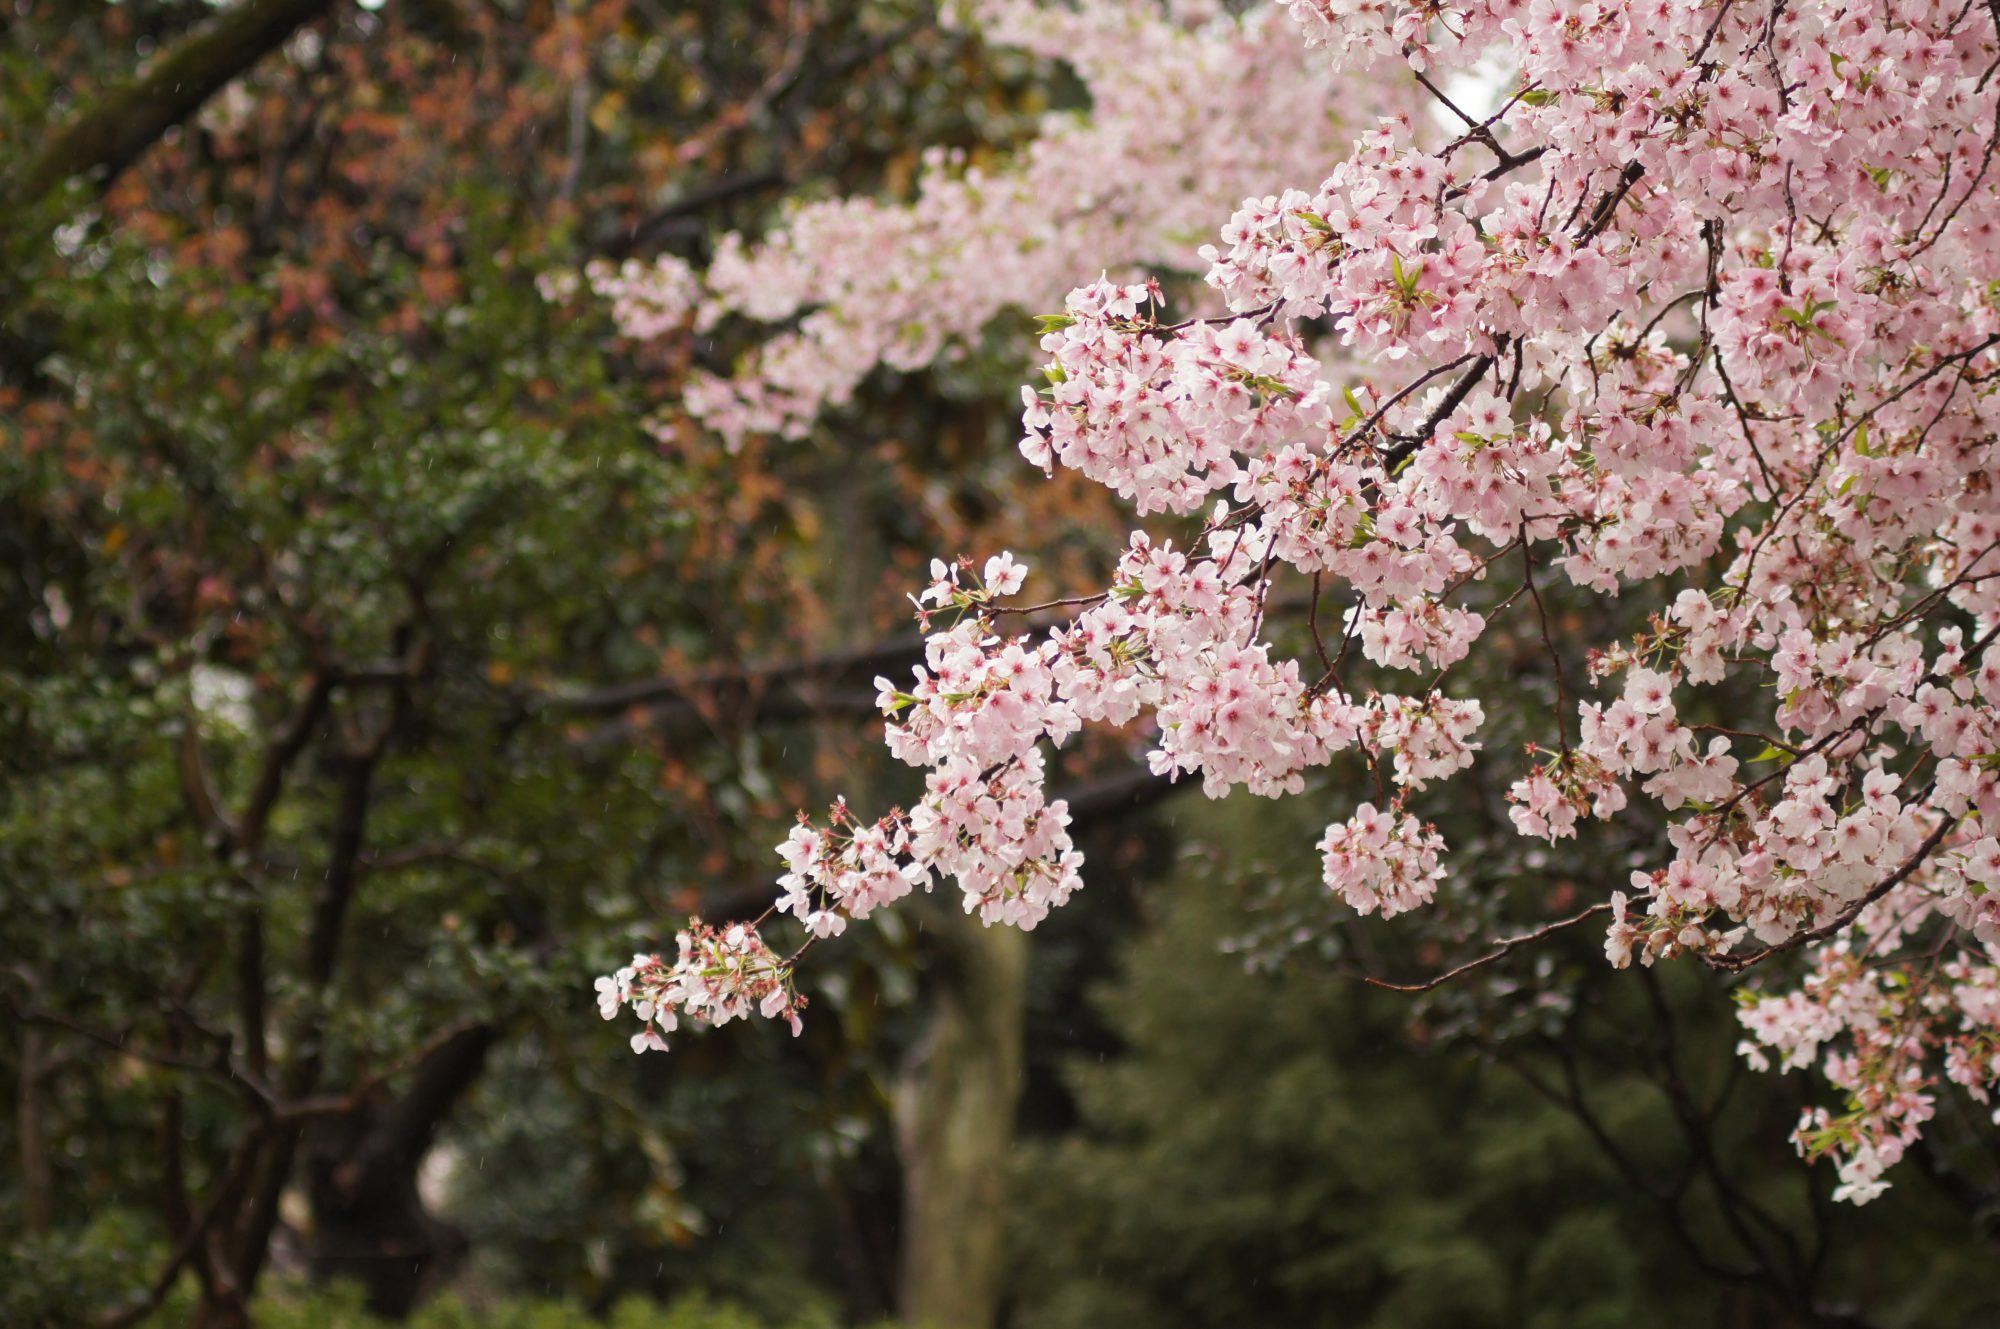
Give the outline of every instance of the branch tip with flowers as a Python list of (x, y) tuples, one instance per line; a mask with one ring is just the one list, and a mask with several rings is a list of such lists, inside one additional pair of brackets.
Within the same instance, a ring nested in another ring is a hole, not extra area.
[[(1076, 612), (1049, 629), (1002, 631), (1020, 564), (938, 565), (918, 605), (928, 644), (913, 686), (879, 683), (891, 753), (926, 772), (918, 805), (864, 827), (843, 810), (788, 837), (780, 905), (817, 937), (947, 876), (984, 920), (1031, 927), (1081, 884), (1063, 803), (1044, 794), (1044, 753), (1087, 724), (1148, 726), (1156, 775), (1201, 777), (1205, 792), (1289, 796), (1342, 751), (1362, 756), (1381, 785), (1320, 842), (1328, 888), (1354, 910), (1392, 915), (1427, 905), (1450, 860), (1416, 796), (1473, 763), (1485, 708), (1444, 685), (1502, 612), (1529, 595), (1559, 697), (1553, 745), (1532, 744), (1506, 795), (1519, 833), (1556, 842), (1639, 801), (1667, 830), (1655, 865), (1560, 926), (1607, 914), (1611, 964), (1686, 956), (1746, 972), (1744, 1056), (1819, 1069), (1848, 1105), (1807, 1114), (1798, 1146), (1837, 1161), (1840, 1199), (1870, 1200), (1949, 1086), (1984, 1104), (2000, 1081), (2000, 593), (2000, 38), (1993, 7), (1929, 0), (1617, 0), (1280, 0), (1325, 64), (1450, 104), (1456, 138), (1394, 112), (1363, 132), (1318, 186), (1246, 199), (1200, 256), (1224, 313), (1164, 324), (1159, 286), (1100, 278), (1041, 323), (1046, 386), (1023, 389), (1023, 455), (1039, 469), (1071, 468), (1192, 538), (1134, 530), (1104, 590), (1036, 607)], [(752, 931), (683, 934), (683, 961), (643, 988), (651, 1011), (797, 1013), (790, 964), (766, 958)], [(1313, 682), (1273, 644), (1270, 587), (1291, 575), (1309, 579)], [(1564, 595), (1636, 598), (1653, 609), (1647, 629), (1623, 638), (1549, 611), (1560, 578)], [(1440, 91), (1452, 75), (1496, 59), (1514, 72), (1515, 89), (1483, 120)], [(1482, 615), (1458, 597), (1518, 546), (1523, 587)], [(1353, 643), (1379, 671), (1417, 674), (1407, 692), (1352, 690), (1340, 677)], [(1320, 635), (1320, 596), (1343, 586), (1350, 599), (1337, 652)], [(608, 1013), (642, 993), (637, 966), (605, 991)], [(1100, 18), (1132, 6), (1096, 0), (1075, 12)], [(1501, 940), (1496, 956), (1559, 927)]]

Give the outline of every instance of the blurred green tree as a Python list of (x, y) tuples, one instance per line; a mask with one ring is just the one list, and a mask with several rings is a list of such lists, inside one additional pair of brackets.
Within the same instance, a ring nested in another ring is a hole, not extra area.
[[(1690, 968), (1622, 982), (1604, 969), (1590, 939), (1503, 960), (1422, 996), (1376, 990), (1361, 976), (1441, 971), (1447, 939), (1415, 917), (1364, 931), (1340, 923), (1309, 853), (1311, 827), (1290, 801), (1283, 805), (1177, 805), (1183, 860), (1157, 893), (1151, 926), (1092, 998), (1114, 1041), (1064, 1066), (1080, 1120), (1021, 1151), (1013, 1184), (1013, 1323), (1031, 1329), (1138, 1323), (1168, 1329), (1229, 1323), (1441, 1329), (1448, 1326), (1936, 1326), (1985, 1324), (2000, 1308), (1990, 1278), (1991, 1240), (1943, 1188), (1916, 1178), (1867, 1211), (1834, 1205), (1781, 1136), (1798, 1111), (1797, 1086), (1739, 1072), (1733, 1006), (1717, 979)], [(1453, 893), (1468, 902), (1578, 878), (1593, 866), (1582, 853), (1523, 872), (1500, 837)], [(1461, 843), (1481, 844), (1478, 811), (1449, 813)]]
[[(563, 1060), (595, 1018), (580, 997), (609, 937), (650, 943), (658, 916), (739, 908), (790, 808), (856, 748), (872, 673), (911, 654), (892, 623), (919, 549), (998, 506), (983, 477), (940, 488), (894, 444), (984, 450), (991, 418), (924, 390), (876, 393), (868, 430), (787, 454), (709, 449), (671, 409), (680, 375), (729, 340), (632, 347), (597, 312), (545, 299), (534, 278), (596, 254), (690, 248), (797, 186), (894, 187), (928, 141), (999, 142), (1020, 131), (1021, 61), (991, 61), (899, 0), (672, 9), (637, 3), (203, 6), (166, 0), (121, 6), (23, 5), (5, 33), (6, 125), (53, 128), (0, 139), (6, 298), (0, 362), (0, 725), (0, 899), (15, 921), (0, 941), (10, 1125), (21, 1179), (0, 1184), (10, 1322), (137, 1321), (192, 1279), (201, 1324), (240, 1324), (271, 1261), (363, 1280), (377, 1309), (402, 1312), (458, 1262), (465, 1234), (426, 1203), (418, 1168), (496, 1058)], [(724, 1175), (691, 1201), (676, 1154), (703, 1111), (658, 1110), (659, 1077), (591, 1048), (568, 1085), (564, 1124), (595, 1113), (605, 1173), (564, 1274), (595, 1295), (666, 1268), (637, 1258), (761, 1204)], [(893, 1059), (853, 1058), (834, 1027), (798, 1050), (717, 1054), (717, 1072), (812, 1084), (809, 1146), (845, 1168), (842, 1140), (881, 1135)], [(844, 1213), (807, 1175), (779, 1201), (869, 1248), (802, 1264), (852, 1266), (855, 1303), (880, 1307), (892, 1296), (878, 1248), (895, 1215), (893, 1188)], [(856, 968), (856, 1021), (908, 961), (909, 939), (890, 937)], [(487, 1098), (489, 1134), (504, 1134), (515, 1103)], [(852, 466), (859, 445), (893, 466)]]

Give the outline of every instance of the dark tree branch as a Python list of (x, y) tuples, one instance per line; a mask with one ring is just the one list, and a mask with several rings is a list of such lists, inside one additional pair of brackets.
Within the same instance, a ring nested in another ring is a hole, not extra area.
[(1134, 766), (1068, 789), (1056, 791), (1056, 796), (1067, 801), (1071, 818), (1071, 831), (1079, 833), (1112, 823), (1162, 802), (1179, 790), (1193, 786), (1196, 782), (1179, 783), (1154, 775), (1145, 766)]
[(245, 1131), (221, 1177), (212, 1187), (200, 1213), (193, 1220), (146, 1292), (133, 1302), (105, 1317), (100, 1323), (103, 1329), (124, 1329), (145, 1319), (164, 1301), (188, 1263), (197, 1257), (197, 1248), (208, 1242), (219, 1217), (246, 1179), (264, 1137), (265, 1126), (258, 1122)]
[(781, 188), (791, 183), (784, 172), (774, 167), (725, 175), (705, 185), (682, 194), (662, 206), (637, 223), (626, 233), (603, 247), (609, 257), (622, 259), (650, 249), (672, 232), (712, 207), (762, 190)]
[(621, 717), (592, 731), (579, 741), (584, 754), (596, 754), (646, 732), (696, 726), (730, 716), (738, 721), (785, 722), (832, 716), (872, 717), (878, 714), (871, 682), (879, 673), (904, 678), (925, 658), (922, 638), (909, 636), (849, 651), (795, 660), (708, 671), (677, 679), (643, 679), (575, 694), (532, 696), (525, 703), (533, 712)]
[[(814, 63), (810, 59), (818, 43), (809, 34), (789, 60), (769, 77), (731, 121), (708, 132), (711, 144), (746, 134), (759, 127), (766, 150), (782, 152), (797, 140), (800, 118), (796, 110), (826, 85), (843, 86), (856, 71), (935, 24), (935, 14), (929, 12)], [(788, 187), (793, 180), (783, 167), (775, 165), (755, 170), (730, 173), (672, 199), (602, 246), (605, 255), (619, 260), (646, 252), (683, 227), (700, 232), (699, 215), (714, 207), (749, 194)], [(774, 113), (779, 123), (765, 124)]]
[(697, 696), (721, 698), (758, 694), (777, 687), (807, 682), (827, 685), (870, 681), (876, 673), (909, 669), (923, 660), (922, 638), (906, 637), (847, 651), (807, 658), (695, 674), (683, 679), (650, 678), (570, 695), (543, 695), (530, 703), (539, 710), (585, 715), (615, 715), (637, 708), (651, 708), (656, 712), (692, 706), (690, 698)]
[(1369, 975), (1362, 975), (1362, 981), (1371, 986), (1399, 992), (1419, 993), (1431, 990), (1497, 961), (1516, 949), (1533, 944), (1596, 916), (1611, 911), (1610, 903), (1598, 903), (1573, 916), (1553, 922), (1531, 931), (1505, 939), (1489, 952), (1428, 980), (1408, 984), (1391, 982)]
[(23, 172), (13, 202), (22, 209), (35, 204), (73, 177), (95, 173), (101, 183), (109, 184), (167, 131), (193, 113), (211, 96), (278, 47), (300, 26), (330, 9), (334, 0), (242, 0), (149, 61), (132, 79), (104, 92), (49, 140)]

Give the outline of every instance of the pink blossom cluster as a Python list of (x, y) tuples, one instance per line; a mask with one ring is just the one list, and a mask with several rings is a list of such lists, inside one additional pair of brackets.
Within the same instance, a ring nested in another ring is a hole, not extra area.
[(1739, 1050), (1757, 1069), (1769, 1069), (1773, 1055), (1783, 1071), (1816, 1066), (1847, 1098), (1844, 1112), (1814, 1106), (1804, 1113), (1794, 1136), (1801, 1153), (1835, 1158), (1840, 1180), (1835, 1197), (1863, 1204), (1888, 1188), (1882, 1174), (1904, 1155), (1936, 1112), (1940, 1081), (1949, 1082), (1990, 1111), (2000, 1075), (2000, 970), (1965, 955), (1932, 957), (1919, 965), (1896, 955), (1921, 933), (1937, 903), (1932, 893), (1917, 885), (1904, 885), (1864, 909), (1850, 932), (1821, 950), (1800, 988), (1786, 993), (1747, 994), (1739, 1016), (1748, 1036)]
[[(699, 277), (691, 265), (670, 253), (645, 262), (633, 258), (616, 265), (600, 259), (586, 266), (583, 275), (594, 295), (608, 302), (613, 319), (624, 334), (639, 340), (655, 340), (679, 328), (700, 293)], [(575, 291), (575, 276), (542, 284), (545, 299), (568, 299)]]
[(642, 1026), (630, 1039), (633, 1052), (669, 1050), (665, 1035), (674, 1031), (681, 1015), (712, 1026), (752, 1014), (787, 1020), (795, 1034), (801, 1029), (799, 1013), (807, 1000), (795, 992), (792, 961), (772, 952), (753, 925), (737, 924), (717, 929), (692, 918), (677, 937), (677, 955), (670, 964), (657, 955), (635, 955), (630, 964), (596, 981), (600, 1015), (610, 1021), (628, 1006)]
[(1055, 306), (1082, 270), (1192, 267), (1191, 243), (1258, 182), (1312, 170), (1337, 129), (1343, 89), (1310, 61), (1275, 8), (1238, 14), (1205, 0), (1097, 0), (1075, 7), (1022, 0), (970, 0), (942, 16), (993, 45), (1015, 47), (1072, 70), (1090, 99), (1088, 113), (1051, 113), (1031, 143), (994, 163), (968, 164), (961, 152), (928, 153), (909, 202), (850, 196), (801, 204), (761, 239), (726, 235), (706, 271), (696, 275), (674, 259), (593, 273), (626, 333), (648, 339), (678, 325), (706, 332), (728, 318), (787, 326), (762, 340), (734, 373), (698, 375), (687, 385), (684, 408), (733, 444), (752, 432), (801, 436), (824, 409), (841, 406), (877, 367), (908, 371), (961, 355), (999, 314)]
[(1164, 337), (1138, 311), (1161, 300), (1157, 287), (1121, 286), (1103, 280), (1072, 293), (1041, 344), (1052, 356), (1046, 402), (1024, 388), (1027, 457), (1048, 471), (1058, 462), (1134, 501), (1141, 516), (1156, 511), (1190, 512), (1239, 476), (1237, 456), (1324, 434), (1329, 409), (1314, 365), (1296, 340), (1271, 337), (1246, 318), (1220, 325), (1197, 321), (1178, 336)]
[(1192, 556), (1137, 532), (1120, 564), (1115, 590), (1048, 639), (1056, 651), (1052, 672), (1060, 693), (1081, 721), (1124, 725), (1149, 710), (1158, 741), (1148, 760), (1155, 775), (1201, 774), (1207, 793), (1218, 798), (1237, 784), (1266, 797), (1302, 790), (1302, 772), (1355, 743), (1368, 711), (1341, 695), (1310, 691), (1296, 661), (1275, 658), (1269, 644), (1253, 641), (1262, 583), (1257, 580), (1257, 555), (1243, 548), (1237, 531), (1210, 531), (1207, 556)]
[(1445, 845), (1433, 827), (1420, 824), (1414, 815), (1379, 811), (1372, 803), (1361, 803), (1347, 820), (1329, 826), (1320, 844), (1326, 882), (1332, 891), (1360, 914), (1379, 913), (1386, 918), (1428, 904), (1445, 872), (1438, 857)]
[[(1797, 954), (1811, 970), (1802, 987), (1757, 998), (1751, 1044), (1819, 1069), (1855, 1106), (1808, 1122), (1806, 1148), (1839, 1158), (1844, 1198), (1866, 1200), (1929, 1114), (1935, 1084), (1989, 1094), (2000, 1023), (2000, 200), (2000, 11), (1955, 0), (1288, 0), (1325, 83), (1359, 95), (1399, 78), (1459, 119), (1440, 133), (1395, 102), (1320, 178), (1273, 171), (1202, 252), (1227, 313), (1168, 325), (1153, 287), (1099, 279), (1045, 322), (1046, 387), (1026, 392), (1021, 449), (1035, 465), (1072, 467), (1184, 533), (1134, 532), (1112, 581), (1068, 621), (1040, 633), (1003, 631), (1005, 593), (942, 568), (926, 598), (931, 652), (913, 690), (883, 685), (892, 751), (927, 770), (925, 799), (863, 852), (851, 840), (789, 841), (816, 873), (794, 910), (873, 908), (892, 885), (951, 874), (985, 917), (1031, 924), (1075, 887), (1076, 854), (1042, 791), (1042, 752), (1085, 723), (1142, 726), (1160, 775), (1201, 774), (1206, 792), (1297, 793), (1306, 770), (1354, 749), (1390, 791), (1335, 822), (1322, 845), (1328, 888), (1355, 908), (1394, 913), (1424, 904), (1447, 861), (1406, 800), (1474, 762), (1484, 710), (1454, 672), (1502, 617), (1548, 650), (1561, 704), (1523, 764), (1502, 768), (1519, 831), (1554, 841), (1596, 818), (1667, 826), (1654, 865), (1602, 886), (1612, 964), (1682, 955), (1768, 981)], [(1558, 584), (1649, 610), (1636, 634), (1547, 614)], [(952, 280), (926, 268), (908, 292), (935, 342), (961, 327)], [(1511, 80), (1491, 105), (1461, 106), (1454, 76), (1499, 65)], [(1352, 642), (1375, 667), (1415, 675), (1392, 695), (1348, 687)], [(875, 261), (885, 251), (828, 231), (807, 266)], [(1133, 7), (1105, 2), (1049, 23), (1110, 24)], [(791, 405), (720, 427), (785, 428)], [(1467, 606), (1468, 587), (1491, 580), (1513, 591)], [(1093, 133), (1140, 113), (1103, 103)], [(854, 364), (882, 358), (858, 333)]]

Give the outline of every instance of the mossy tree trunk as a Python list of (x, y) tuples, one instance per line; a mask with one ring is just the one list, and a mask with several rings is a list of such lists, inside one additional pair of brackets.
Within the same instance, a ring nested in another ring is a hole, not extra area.
[(935, 955), (932, 1027), (905, 1064), (896, 1102), (899, 1147), (904, 1169), (900, 1303), (904, 1322), (922, 1329), (990, 1329), (996, 1322), (1002, 1289), (1006, 1173), (1021, 1086), (1029, 947), (1027, 935), (1012, 927), (986, 928), (947, 901), (926, 902), (922, 926)]

